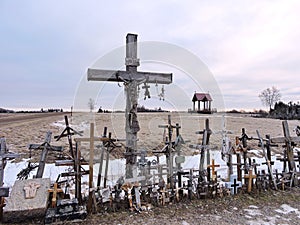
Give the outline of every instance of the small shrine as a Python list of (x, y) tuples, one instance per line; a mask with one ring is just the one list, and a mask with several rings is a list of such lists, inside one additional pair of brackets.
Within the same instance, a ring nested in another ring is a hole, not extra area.
[[(196, 93), (195, 91), (193, 98), (192, 97), (193, 107), (193, 112), (204, 113), (212, 114), (211, 106), (212, 98), (209, 93)], [(202, 106), (204, 106), (201, 109), (201, 102), (203, 102)], [(198, 103), (197, 106), (197, 110), (196, 107), (196, 102)]]

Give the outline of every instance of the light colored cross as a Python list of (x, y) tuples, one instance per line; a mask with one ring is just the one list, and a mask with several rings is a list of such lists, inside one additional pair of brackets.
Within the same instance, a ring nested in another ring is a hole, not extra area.
[(215, 162), (214, 158), (213, 160), (212, 158), (212, 164), (207, 166), (207, 168), (212, 168), (212, 180), (215, 181), (216, 179), (216, 173), (215, 169), (216, 167), (220, 167), (220, 165), (216, 165)]
[(139, 84), (144, 83), (164, 84), (168, 84), (172, 83), (172, 73), (164, 73), (142, 72), (137, 71), (137, 67), (140, 65), (139, 60), (137, 57), (137, 34), (127, 34), (126, 39), (126, 57), (125, 59), (126, 71), (112, 70), (93, 69), (89, 68), (87, 72), (87, 77), (88, 81), (97, 81), (120, 82), (124, 82), (124, 87), (126, 94), (126, 104), (125, 117), (126, 121), (125, 125), (126, 139), (126, 177), (128, 178), (133, 177), (132, 167), (136, 164), (137, 138), (137, 134), (140, 128), (139, 127), (137, 116), (138, 94), (137, 88)]
[(247, 188), (248, 193), (250, 193), (252, 189), (252, 180), (257, 177), (256, 175), (252, 173), (252, 169), (249, 169), (249, 174), (244, 175), (244, 178), (247, 179), (248, 179), (248, 190)]

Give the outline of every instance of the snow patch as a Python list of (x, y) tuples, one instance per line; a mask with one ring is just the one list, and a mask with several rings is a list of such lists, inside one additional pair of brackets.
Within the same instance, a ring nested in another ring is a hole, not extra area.
[(261, 211), (257, 209), (244, 209), (244, 210), (248, 215), (253, 216), (258, 216), (262, 215)]
[(276, 209), (275, 211), (279, 213), (283, 214), (287, 215), (285, 214), (293, 213), (293, 212), (297, 214), (298, 218), (300, 218), (300, 213), (298, 209), (296, 208), (294, 208), (286, 204), (284, 204), (280, 206), (280, 209)]
[(254, 205), (249, 205), (248, 208), (255, 209), (259, 209), (259, 207)]

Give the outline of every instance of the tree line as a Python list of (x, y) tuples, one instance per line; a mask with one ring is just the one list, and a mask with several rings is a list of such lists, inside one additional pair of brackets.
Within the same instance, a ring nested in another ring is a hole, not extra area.
[(291, 101), (287, 104), (281, 101), (280, 102), (281, 96), (280, 90), (273, 86), (272, 88), (268, 88), (262, 91), (259, 95), (259, 97), (263, 105), (267, 106), (269, 109), (269, 117), (281, 119), (300, 119), (300, 106), (299, 102), (295, 103)]

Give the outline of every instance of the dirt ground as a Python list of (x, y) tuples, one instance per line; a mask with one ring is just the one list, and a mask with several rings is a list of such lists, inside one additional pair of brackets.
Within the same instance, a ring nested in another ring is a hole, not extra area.
[[(38, 162), (40, 155), (40, 150), (35, 150), (29, 151), (28, 144), (43, 144), (47, 130), (53, 133), (51, 144), (57, 146), (63, 146), (67, 154), (69, 148), (67, 138), (63, 138), (59, 141), (55, 140), (54, 136), (60, 135), (63, 131), (65, 127), (64, 115), (68, 116), (70, 125), (74, 130), (83, 132), (83, 136), (88, 137), (91, 122), (95, 123), (95, 136), (101, 136), (105, 127), (107, 127), (113, 138), (125, 139), (125, 117), (123, 113), (102, 114), (80, 113), (73, 113), (72, 118), (70, 113), (52, 113), (22, 114), (17, 113), (13, 114), (0, 114), (0, 137), (5, 137), (10, 151), (21, 154), (21, 158), (31, 158), (32, 161)], [(272, 137), (283, 136), (282, 121), (273, 119), (263, 118), (255, 118), (248, 115), (236, 114), (226, 114), (223, 120), (222, 114), (205, 115), (182, 113), (141, 113), (138, 116), (140, 127), (138, 134), (138, 148), (150, 152), (153, 150), (160, 150), (163, 145), (163, 141), (168, 132), (164, 129), (157, 126), (167, 124), (169, 114), (170, 114), (173, 126), (177, 123), (181, 126), (180, 133), (187, 144), (182, 146), (183, 154), (190, 155), (196, 152), (188, 147), (190, 143), (198, 143), (201, 136), (194, 132), (203, 130), (205, 125), (205, 119), (209, 119), (211, 128), (213, 132), (210, 139), (211, 145), (221, 146), (222, 141), (221, 130), (224, 129), (222, 126), (224, 119), (226, 125), (226, 130), (232, 133), (228, 135), (234, 145), (236, 135), (241, 137), (241, 129), (245, 127), (248, 137), (257, 137), (256, 130), (258, 130), (263, 138), (267, 133)], [(113, 158), (123, 157), (124, 148), (125, 142), (119, 142), (123, 147), (115, 150), (112, 154)], [(293, 128), (300, 123), (296, 119), (289, 121), (290, 134), (294, 135)], [(87, 160), (89, 156), (88, 148), (88, 144), (82, 146), (83, 155)], [(52, 162), (57, 154), (56, 152), (49, 152), (48, 162)], [(248, 143), (253, 149), (257, 148), (258, 141), (252, 141)], [(281, 152), (282, 148), (273, 148), (273, 152)], [(174, 128), (173, 136), (176, 134)]]

